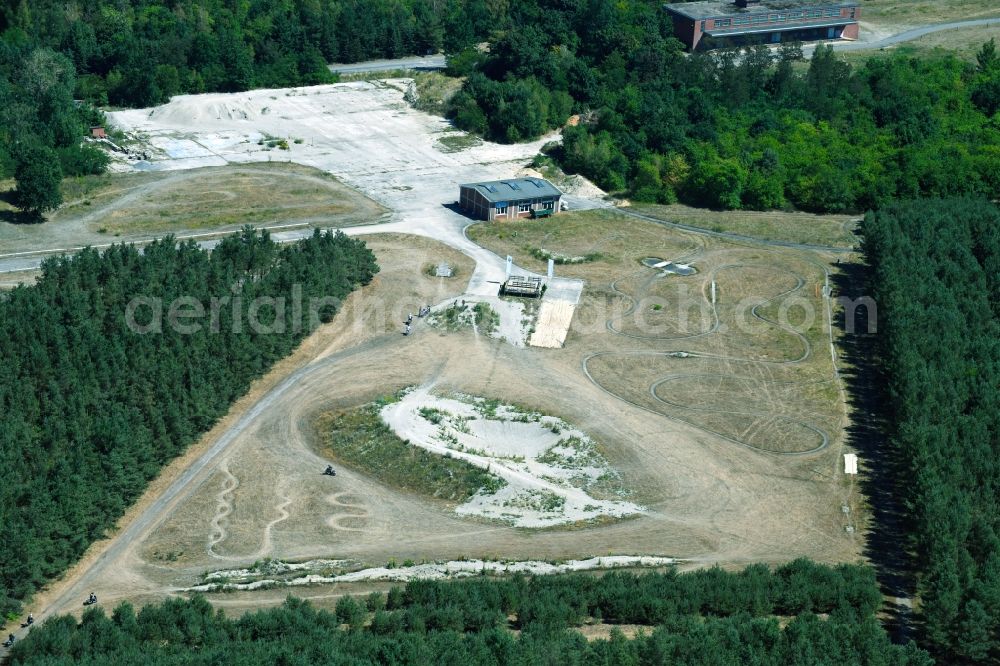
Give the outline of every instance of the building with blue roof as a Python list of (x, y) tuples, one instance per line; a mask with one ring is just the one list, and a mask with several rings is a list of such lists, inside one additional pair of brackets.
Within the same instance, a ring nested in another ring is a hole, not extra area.
[(536, 218), (554, 215), (560, 210), (562, 192), (545, 179), (537, 178), (517, 178), (513, 179), (465, 184), (460, 185), (459, 205), (462, 210), (474, 218), (488, 220), (511, 220), (526, 217)]

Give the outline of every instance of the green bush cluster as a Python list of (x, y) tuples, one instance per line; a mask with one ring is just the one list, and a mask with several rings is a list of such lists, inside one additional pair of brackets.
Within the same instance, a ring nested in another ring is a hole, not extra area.
[[(400, 439), (380, 417), (380, 404), (376, 403), (352, 410), (320, 417), (316, 426), (322, 440), (324, 455), (395, 487), (454, 502), (463, 502), (480, 491), (492, 493), (506, 485), (502, 479), (466, 461), (433, 453)], [(437, 410), (422, 411), (423, 416), (437, 424), (444, 415)]]

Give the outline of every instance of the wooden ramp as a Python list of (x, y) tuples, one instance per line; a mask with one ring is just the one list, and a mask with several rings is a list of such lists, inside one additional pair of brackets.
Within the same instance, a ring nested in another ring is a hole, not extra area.
[(543, 300), (540, 306), (534, 332), (529, 341), (529, 345), (536, 347), (549, 348), (559, 348), (563, 347), (575, 310), (576, 305), (567, 301), (557, 300)]

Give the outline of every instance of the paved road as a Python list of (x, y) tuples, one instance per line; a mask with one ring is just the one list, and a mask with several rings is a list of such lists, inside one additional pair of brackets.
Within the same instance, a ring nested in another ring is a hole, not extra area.
[(437, 54), (428, 56), (415, 56), (391, 60), (376, 60), (350, 64), (330, 64), (329, 68), (331, 72), (343, 74), (385, 71), (400, 69), (433, 70), (446, 68), (446, 58), (444, 54)]
[[(926, 35), (938, 32), (970, 27), (983, 26), (1000, 26), (1000, 16), (997, 17), (926, 25), (894, 34), (880, 40), (870, 41), (859, 40), (855, 41), (839, 41), (827, 43), (836, 50), (843, 51), (857, 51), (881, 49), (917, 39)], [(815, 51), (816, 45), (803, 46), (803, 54), (808, 58)]]
[[(443, 240), (477, 260), (477, 264), (494, 268), (489, 276), (484, 275), (470, 285), (470, 293), (476, 293), (476, 287), (490, 280), (499, 279), (500, 273), (495, 270), (502, 260), (492, 253), (466, 239), (458, 239), (456, 234), (449, 234), (450, 238), (443, 238), (434, 234), (437, 229), (425, 229), (391, 222), (342, 228), (349, 236), (376, 233), (409, 233)], [(620, 213), (668, 227), (740, 242), (797, 249), (847, 253), (853, 250), (846, 248), (762, 239), (733, 233), (713, 231), (677, 222), (671, 222), (632, 211), (626, 208), (614, 208)], [(40, 251), (0, 254), (0, 274), (36, 270), (45, 257), (61, 254), (73, 254), (83, 247), (66, 247)], [(284, 225), (262, 226), (270, 231), (273, 239), (281, 243), (299, 241), (311, 235), (314, 227), (306, 225)], [(602, 200), (594, 200), (572, 195), (563, 195), (570, 209), (575, 211), (599, 208), (612, 208), (610, 204)], [(196, 239), (201, 248), (212, 249), (218, 243), (218, 239), (236, 232), (211, 232), (198, 234), (177, 235), (178, 240)], [(128, 242), (141, 246), (163, 235), (157, 234), (148, 238)], [(90, 246), (98, 249), (110, 248), (109, 244)], [(520, 268), (521, 273), (534, 274)]]

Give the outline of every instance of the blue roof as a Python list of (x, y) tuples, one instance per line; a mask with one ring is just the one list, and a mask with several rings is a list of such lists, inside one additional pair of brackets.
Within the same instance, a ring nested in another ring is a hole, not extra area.
[(541, 198), (552, 198), (561, 196), (562, 192), (545, 179), (537, 178), (518, 178), (505, 180), (463, 184), (459, 187), (475, 189), (490, 202), (517, 201)]

